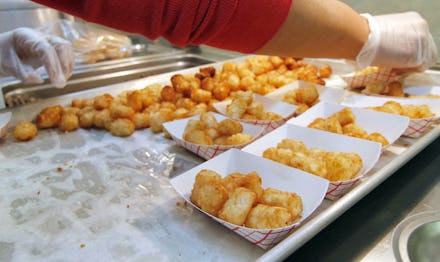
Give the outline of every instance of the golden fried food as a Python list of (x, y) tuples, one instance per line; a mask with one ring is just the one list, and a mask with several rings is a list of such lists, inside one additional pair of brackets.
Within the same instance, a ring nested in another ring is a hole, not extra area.
[(351, 109), (347, 107), (333, 114), (326, 119), (322, 118), (318, 118), (314, 119), (311, 123), (309, 123), (308, 127), (322, 130), (334, 133), (355, 137), (372, 141), (379, 142), (384, 146), (388, 145), (389, 141), (381, 134), (377, 132), (369, 134), (360, 126), (355, 123), (356, 119)]
[(75, 130), (79, 128), (79, 120), (77, 115), (72, 113), (63, 113), (61, 119), (59, 126), (59, 129), (64, 132), (70, 132)]
[(383, 104), (384, 105), (379, 106), (369, 107), (368, 108), (376, 111), (383, 112), (400, 115), (409, 117), (411, 119), (416, 119), (434, 117), (435, 115), (430, 109), (428, 105), (424, 104), (420, 105), (416, 105), (406, 104), (403, 105), (395, 101), (388, 101)]
[(239, 187), (234, 189), (234, 190), (229, 196), (228, 200), (224, 204), (218, 214), (218, 217), (228, 222), (236, 225), (243, 226), (248, 214), (253, 206), (257, 201), (257, 195), (252, 191), (244, 187)]
[(250, 228), (261, 229), (271, 229), (285, 227), (291, 224), (293, 220), (291, 214), (287, 208), (275, 206), (270, 206), (262, 204), (258, 204), (253, 208), (252, 208), (245, 222), (245, 226)]
[(300, 103), (308, 105), (313, 105), (319, 98), (319, 94), (317, 89), (315, 85), (308, 85), (304, 87), (296, 89), (296, 100), (299, 104)]
[(101, 95), (94, 98), (93, 105), (94, 106), (96, 110), (100, 110), (105, 109), (109, 107), (111, 103), (114, 99), (111, 95), (106, 93), (106, 94)]
[(183, 139), (191, 143), (203, 145), (213, 145), (213, 141), (211, 137), (203, 130), (199, 130), (198, 129), (194, 130), (191, 130), (187, 132), (184, 133)]
[(94, 124), (94, 117), (96, 112), (93, 108), (93, 111), (88, 111), (82, 112), (79, 116), (79, 126), (82, 128), (91, 128)]
[(262, 156), (285, 165), (300, 169), (309, 173), (322, 177), (331, 181), (340, 181), (352, 179), (359, 173), (363, 166), (362, 158), (357, 153), (341, 152), (331, 152), (316, 148), (309, 149), (301, 142), (291, 139), (284, 139), (275, 147), (271, 147), (264, 150)]
[(39, 129), (50, 128), (58, 127), (61, 120), (61, 115), (63, 112), (63, 107), (60, 105), (54, 105), (56, 106), (51, 106), (43, 109), (37, 116), (36, 120), (36, 124)]
[(223, 178), (223, 184), (228, 192), (228, 193), (232, 193), (236, 188), (243, 187), (248, 189), (255, 193), (259, 200), (263, 193), (262, 182), (261, 177), (255, 172), (251, 172), (247, 174), (236, 173), (232, 173)]
[(17, 125), (15, 127), (13, 131), (13, 135), (16, 140), (21, 141), (28, 141), (32, 139), (37, 135), (38, 131), (36, 125), (28, 121), (19, 121)]
[(327, 179), (331, 181), (340, 181), (353, 179), (360, 171), (363, 165), (363, 161), (359, 155), (355, 153), (339, 152), (333, 152), (325, 155), (325, 160), (327, 167)]
[(214, 171), (205, 169), (199, 172), (196, 176), (192, 191), (190, 197), (191, 202), (193, 203), (204, 211), (212, 215), (216, 216), (228, 198), (228, 194), (222, 183), (222, 177)]
[(299, 220), (302, 216), (303, 208), (302, 199), (297, 194), (278, 190), (271, 188), (266, 188), (259, 202), (266, 205), (272, 206), (283, 207), (287, 209), (291, 213), (292, 217), (292, 221)]
[(325, 65), (319, 69), (319, 76), (323, 78), (327, 78), (331, 76), (332, 72), (332, 68), (328, 65)]
[(250, 142), (253, 138), (251, 135), (242, 133), (239, 133), (228, 136), (226, 139), (225, 144), (226, 145), (232, 146), (235, 145), (241, 145)]
[(96, 111), (93, 117), (93, 123), (94, 127), (101, 129), (106, 129), (108, 125), (109, 124), (110, 124), (112, 120), (109, 109), (103, 109), (105, 110)]
[(150, 122), (149, 121), (150, 117), (149, 113), (141, 112), (137, 113), (136, 112), (133, 116), (133, 121), (136, 130), (140, 129), (147, 128), (150, 126)]
[(232, 119), (225, 119), (221, 121), (220, 121), (218, 125), (218, 130), (221, 135), (224, 135), (229, 136), (235, 134), (240, 133), (243, 131), (243, 127), (240, 122), (237, 121)]
[(133, 108), (131, 109), (135, 112), (138, 112), (142, 110), (144, 106), (143, 97), (143, 95), (141, 91), (139, 90), (136, 90), (129, 92), (127, 95), (126, 103), (128, 107)]
[(132, 119), (135, 113), (135, 111), (132, 107), (115, 102), (112, 102), (109, 107), (109, 109), (110, 115), (112, 119), (123, 118)]
[(122, 137), (129, 136), (135, 131), (135, 126), (133, 122), (128, 119), (122, 118), (118, 118), (120, 119), (116, 119), (109, 123), (108, 128), (108, 129), (113, 136), (118, 136)]

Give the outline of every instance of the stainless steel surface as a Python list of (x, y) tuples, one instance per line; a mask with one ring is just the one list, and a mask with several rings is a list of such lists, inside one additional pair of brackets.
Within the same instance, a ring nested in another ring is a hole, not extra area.
[(440, 257), (440, 221), (436, 221), (432, 222), (428, 222), (421, 225), (412, 232), (408, 239), (407, 248), (410, 261), (437, 261)]
[(47, 82), (37, 85), (24, 85), (16, 80), (4, 83), (1, 88), (6, 106), (11, 107), (34, 101), (76, 92), (89, 89), (108, 85), (142, 78), (163, 73), (174, 71), (197, 66), (213, 62), (213, 61), (198, 55), (175, 52), (165, 55), (163, 54), (135, 57), (118, 61), (111, 61), (97, 65), (78, 68), (67, 84), (65, 88), (54, 88), (51, 84)]

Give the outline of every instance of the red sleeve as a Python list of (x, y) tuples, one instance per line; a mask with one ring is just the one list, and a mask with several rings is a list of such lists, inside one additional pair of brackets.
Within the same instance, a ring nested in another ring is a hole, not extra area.
[(32, 0), (34, 1), (91, 22), (100, 24), (124, 31), (143, 35), (150, 39), (155, 39), (161, 36), (177, 46), (196, 45), (204, 44), (219, 48), (246, 53), (251, 53), (262, 47), (278, 30), (288, 16), (293, 0), (260, 0), (145, 0)]

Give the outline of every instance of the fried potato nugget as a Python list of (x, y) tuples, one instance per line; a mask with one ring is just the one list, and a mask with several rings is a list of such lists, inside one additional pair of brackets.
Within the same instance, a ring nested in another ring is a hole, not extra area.
[(335, 117), (338, 122), (339, 122), (341, 126), (343, 126), (347, 124), (354, 123), (356, 119), (356, 118), (351, 109), (347, 107), (345, 107), (345, 108), (335, 113), (331, 116), (329, 118)]
[(36, 124), (39, 129), (58, 127), (61, 120), (61, 115), (63, 112), (63, 107), (60, 105), (55, 105), (43, 109), (37, 116), (36, 120)]
[(212, 145), (214, 144), (210, 136), (207, 135), (204, 130), (201, 130), (195, 129), (184, 133), (183, 139), (191, 143), (203, 145)]
[(244, 144), (252, 140), (254, 138), (249, 134), (242, 133), (238, 133), (227, 137), (225, 143), (225, 145), (239, 145)]
[(241, 133), (243, 130), (243, 128), (240, 122), (237, 121), (232, 119), (225, 119), (221, 121), (220, 121), (218, 125), (218, 130), (221, 135), (224, 135), (229, 136), (234, 134)]
[(193, 203), (204, 211), (212, 215), (216, 216), (228, 198), (228, 193), (224, 187), (222, 181), (222, 177), (217, 173), (211, 170), (204, 169), (199, 172), (196, 176), (195, 182), (193, 188), (191, 192), (190, 199)]
[(75, 130), (78, 129), (79, 125), (79, 120), (77, 115), (72, 113), (64, 113), (66, 114), (62, 114), (61, 120), (59, 125), (59, 129), (64, 132), (70, 132)]
[(123, 118), (119, 118), (115, 120), (114, 120), (109, 124), (108, 128), (110, 132), (113, 136), (118, 136), (122, 137), (129, 136), (135, 131), (135, 124), (131, 121), (128, 119)]
[(299, 103), (303, 103), (309, 105), (311, 105), (316, 102), (319, 98), (319, 94), (317, 89), (315, 85), (308, 85), (308, 86), (301, 88), (296, 89), (296, 95), (295, 97), (297, 102)]
[(331, 181), (340, 181), (353, 179), (359, 172), (362, 168), (363, 164), (361, 157), (357, 154), (353, 153), (341, 152), (328, 152), (325, 156), (325, 162), (327, 166), (327, 179)]
[(259, 175), (255, 172), (251, 172), (247, 174), (236, 173), (232, 173), (227, 176), (223, 179), (223, 184), (228, 192), (232, 193), (236, 188), (243, 187), (247, 188), (257, 194), (257, 199), (258, 199), (262, 196), (263, 192), (262, 183), (262, 181)]
[(259, 229), (268, 229), (279, 228), (287, 226), (291, 224), (292, 220), (292, 216), (288, 209), (284, 208), (285, 207), (270, 206), (262, 204), (258, 204), (253, 208), (251, 209), (245, 222), (245, 226), (250, 228)]
[(303, 207), (302, 200), (300, 196), (294, 193), (286, 192), (271, 188), (266, 188), (262, 196), (259, 201), (262, 205), (263, 204), (271, 206), (283, 207), (289, 210), (292, 216), (292, 222), (297, 220), (302, 217)]
[(229, 196), (228, 200), (224, 204), (222, 208), (218, 213), (218, 217), (226, 221), (236, 225), (243, 226), (249, 212), (256, 202), (257, 200), (257, 195), (252, 191), (244, 187), (237, 187)]
[(38, 131), (36, 125), (28, 121), (19, 121), (17, 125), (15, 127), (13, 131), (13, 135), (16, 140), (21, 141), (28, 141), (32, 139), (37, 135)]

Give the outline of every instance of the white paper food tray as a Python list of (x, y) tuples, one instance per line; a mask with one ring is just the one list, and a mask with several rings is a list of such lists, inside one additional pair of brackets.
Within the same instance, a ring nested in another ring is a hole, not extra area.
[[(201, 164), (174, 178), (170, 181), (172, 185), (181, 196), (189, 203), (202, 212), (252, 243), (264, 249), (271, 247), (280, 241), (291, 232), (305, 220), (319, 207), (323, 200), (328, 186), (328, 181), (321, 178), (299, 170), (294, 169), (267, 159), (262, 158), (246, 152), (236, 149), (232, 149)], [(246, 174), (254, 171), (258, 173), (262, 180), (262, 187), (266, 188), (270, 187), (276, 189), (284, 191), (293, 192), (301, 196), (303, 203), (303, 209), (302, 218), (295, 223), (287, 227), (274, 229), (253, 229), (235, 225), (211, 215), (194, 206), (190, 200), (190, 196), (197, 173), (204, 169), (212, 170), (224, 177), (231, 173), (237, 172)]]
[(1, 138), (7, 134), (8, 129), (10, 120), (11, 120), (12, 113), (11, 112), (8, 112), (4, 113), (0, 113), (0, 138)]
[[(244, 144), (231, 146), (219, 145), (202, 145), (196, 144), (183, 140), (183, 134), (186, 126), (189, 119), (200, 119), (200, 114), (192, 117), (176, 120), (164, 123), (163, 126), (167, 132), (171, 135), (172, 139), (179, 145), (189, 150), (205, 159), (209, 159), (232, 148), (240, 148), (248, 144), (256, 139), (262, 135), (264, 127), (249, 124), (241, 122), (243, 129), (242, 133), (250, 134), (253, 138), (252, 140)], [(217, 120), (219, 122), (229, 117), (212, 112), (210, 112)]]
[(283, 101), (286, 94), (296, 89), (306, 87), (310, 85), (314, 85), (318, 91), (319, 95), (319, 101), (323, 101), (333, 103), (339, 103), (344, 95), (344, 90), (336, 88), (333, 88), (317, 84), (307, 82), (298, 80), (283, 86), (274, 91), (267, 94), (265, 96), (274, 100)]
[(440, 86), (407, 86), (409, 87), (404, 87), (404, 92), (410, 95), (415, 96), (438, 96), (439, 99), (440, 97)]
[(341, 104), (351, 107), (355, 107), (362, 108), (374, 106), (379, 106), (383, 105), (386, 101), (395, 101), (403, 105), (427, 105), (430, 109), (435, 115), (434, 117), (423, 118), (417, 119), (411, 119), (408, 126), (402, 135), (407, 137), (416, 138), (421, 136), (435, 123), (439, 121), (440, 117), (440, 99), (431, 98), (433, 99), (425, 98), (426, 99), (418, 98), (404, 98), (384, 97), (355, 95), (348, 96)]
[(326, 198), (333, 200), (337, 199), (346, 193), (366, 174), (372, 169), (378, 160), (381, 153), (381, 144), (376, 142), (351, 137), (332, 133), (310, 128), (290, 124), (286, 124), (281, 127), (260, 138), (246, 146), (242, 150), (262, 157), (263, 152), (268, 148), (275, 147), (283, 138), (288, 138), (303, 142), (308, 149), (317, 148), (327, 151), (340, 152), (348, 152), (357, 153), (361, 158), (363, 162), (363, 166), (355, 178), (348, 180), (331, 182), (326, 194)]
[[(297, 106), (288, 103), (277, 101), (254, 93), (254, 100), (262, 103), (264, 107), (264, 112), (272, 112), (280, 115), (283, 118), (279, 120), (251, 120), (235, 119), (242, 122), (260, 126), (264, 127), (264, 134), (265, 134), (282, 125), (289, 119), (293, 117), (297, 108)], [(232, 100), (222, 101), (223, 102), (214, 103), (213, 105), (218, 112), (226, 116), (226, 107), (230, 104)]]
[(397, 75), (393, 73), (392, 69), (382, 68), (374, 72), (364, 73), (358, 74), (355, 72), (348, 74), (344, 74), (340, 76), (347, 84), (348, 88), (354, 88), (363, 87), (369, 84), (376, 83), (376, 82), (387, 83), (400, 80), (404, 77), (401, 75)]
[[(383, 135), (388, 140), (389, 144), (383, 148), (387, 147), (394, 143), (405, 131), (409, 124), (409, 118), (407, 117), (389, 114), (355, 107), (351, 107), (352, 111), (356, 118), (355, 123), (359, 125), (367, 131), (368, 133), (377, 132)], [(338, 112), (348, 106), (346, 106), (339, 104), (335, 104), (323, 102), (320, 102), (299, 116), (291, 119), (286, 123), (303, 126), (307, 126), (314, 120), (319, 117), (326, 118), (337, 112)]]

